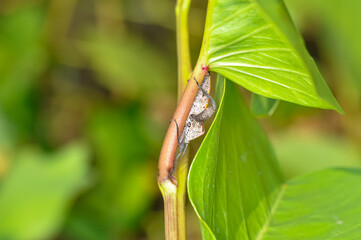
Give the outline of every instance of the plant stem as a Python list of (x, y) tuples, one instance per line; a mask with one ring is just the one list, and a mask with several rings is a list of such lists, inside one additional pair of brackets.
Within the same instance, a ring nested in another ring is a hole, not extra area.
[(178, 67), (178, 100), (179, 100), (187, 84), (187, 81), (191, 73), (192, 69), (190, 59), (189, 41), (188, 24), (188, 14), (190, 5), (192, 0), (178, 0), (175, 8), (176, 18), (176, 31), (177, 45)]
[(182, 134), (185, 123), (195, 98), (199, 89), (195, 81), (189, 81), (187, 85), (187, 79), (196, 79), (200, 85), (209, 69), (207, 65), (207, 56), (205, 51), (201, 52), (196, 65), (190, 77), (191, 68), (188, 37), (188, 13), (191, 0), (178, 0), (176, 8), (177, 34), (178, 70), (178, 83), (179, 89), (178, 94), (179, 103), (174, 114), (166, 135), (163, 144), (160, 155), (158, 167), (158, 184), (164, 198), (165, 220), (165, 230), (166, 240), (186, 240), (185, 198), (188, 169), (188, 151), (179, 165), (174, 177), (169, 178), (170, 173), (174, 165), (175, 156), (178, 144), (177, 135), (177, 128), (175, 121), (178, 123), (180, 136)]
[[(165, 230), (165, 239), (175, 239), (186, 240), (186, 226), (185, 205), (186, 185), (189, 162), (189, 151), (187, 151), (178, 167), (176, 172), (177, 184), (175, 184), (171, 181), (167, 181), (159, 184), (164, 200)], [(189, 45), (188, 22), (188, 14), (191, 0), (178, 0), (175, 10), (176, 16), (177, 55), (178, 57), (178, 100), (180, 100), (183, 92), (185, 89), (187, 84), (187, 80), (191, 73), (191, 67)]]
[[(175, 121), (178, 123), (179, 131), (179, 135), (181, 135), (187, 118), (192, 106), (194, 100), (197, 94), (198, 90), (198, 86), (195, 81), (189, 81), (172, 118), (173, 120), (170, 124), (164, 140), (159, 159), (158, 168), (158, 182), (163, 183), (168, 177), (172, 169), (174, 164), (174, 160), (178, 144), (177, 137), (177, 127)], [(200, 85), (203, 81), (209, 69), (205, 64), (206, 59), (202, 56), (198, 61), (196, 66), (193, 72), (190, 79), (196, 78)], [(175, 179), (173, 184), (177, 184)]]
[(189, 164), (189, 151), (187, 151), (184, 156), (179, 165), (176, 173), (177, 179), (177, 190), (176, 194), (177, 208), (178, 227), (179, 235), (179, 239), (186, 239), (186, 215), (185, 211), (186, 193), (186, 186)]
[(183, 161), (178, 165), (179, 172), (178, 170), (177, 176), (178, 184), (174, 184), (172, 181), (167, 180), (162, 183), (158, 183), (163, 196), (164, 202), (165, 230), (165, 240), (186, 240), (186, 227), (185, 204), (185, 198), (186, 182), (188, 170), (188, 161)]
[[(190, 75), (192, 70), (190, 56), (189, 40), (188, 23), (188, 16), (191, 0), (178, 0), (175, 10), (176, 16), (176, 27), (177, 45), (178, 67), (178, 100), (180, 100), (182, 94), (187, 84), (187, 81)], [(189, 151), (186, 151), (182, 160), (176, 172), (177, 180), (178, 184), (176, 190), (177, 211), (178, 225), (179, 239), (186, 239), (186, 215), (185, 211), (186, 193), (186, 184), (189, 165)]]
[[(174, 160), (178, 144), (177, 137), (177, 129), (174, 121), (171, 121), (167, 133), (165, 137), (160, 155), (158, 166), (158, 183), (164, 198), (165, 210), (165, 224), (166, 236), (166, 240), (182, 239), (186, 239), (185, 218), (185, 212), (184, 208), (185, 198), (186, 182), (188, 170), (188, 158), (186, 158), (178, 168), (175, 177), (177, 178), (169, 178), (169, 175), (174, 165)], [(178, 122), (180, 135), (182, 134), (185, 122), (192, 106), (194, 99), (198, 91), (198, 87), (195, 81), (189, 81), (173, 116), (173, 119)], [(191, 79), (195, 78), (201, 83), (208, 71), (208, 67), (201, 64), (204, 61), (199, 60), (191, 76)]]
[(176, 191), (177, 193), (177, 186), (172, 183), (172, 182), (167, 180), (167, 181), (160, 183), (158, 181), (158, 185), (162, 193), (162, 194), (164, 201), (164, 205), (165, 227), (165, 239), (168, 240), (175, 239), (180, 239), (179, 236), (179, 226), (177, 214), (177, 197)]

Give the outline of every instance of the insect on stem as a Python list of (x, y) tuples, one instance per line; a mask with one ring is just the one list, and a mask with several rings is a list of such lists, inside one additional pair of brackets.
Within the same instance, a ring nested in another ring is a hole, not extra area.
[[(177, 155), (177, 149), (179, 144), (178, 139), (182, 140), (183, 131), (187, 122), (188, 125), (187, 119), (189, 119), (189, 115), (199, 91), (199, 89), (195, 81), (189, 81), (183, 94), (180, 100), (176, 110), (172, 118), (174, 120), (178, 123), (176, 125), (175, 121), (171, 121), (166, 135), (164, 140), (159, 159), (158, 168), (158, 182), (161, 183), (168, 178), (171, 172), (174, 168), (176, 161), (176, 157), (179, 153)], [(208, 70), (208, 66), (203, 65), (200, 63), (204, 60), (199, 60), (194, 70), (190, 79), (194, 77), (199, 80), (200, 79), (204, 79), (207, 74)], [(176, 181), (174, 177), (170, 180), (176, 185)], [(177, 126), (178, 124), (178, 138), (177, 135)], [(198, 81), (202, 85), (203, 81)], [(194, 112), (190, 113), (194, 114)]]
[[(190, 141), (204, 134), (204, 128), (203, 123), (210, 118), (214, 113), (216, 109), (216, 104), (212, 97), (209, 95), (211, 82), (210, 81), (210, 74), (208, 73), (200, 86), (198, 82), (194, 76), (193, 78), (197, 85), (199, 89), (196, 97), (194, 101), (190, 112), (187, 118), (181, 137), (179, 137), (179, 127), (177, 122), (175, 119), (174, 121), (176, 125), (177, 133), (178, 147), (179, 151), (174, 161), (173, 167), (166, 179), (168, 179), (173, 174), (185, 153)], [(208, 104), (208, 99), (211, 103), (212, 107), (207, 108)]]

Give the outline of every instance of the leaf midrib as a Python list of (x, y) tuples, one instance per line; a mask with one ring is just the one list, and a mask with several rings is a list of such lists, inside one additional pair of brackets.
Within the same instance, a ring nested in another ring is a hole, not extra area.
[(287, 187), (286, 183), (281, 186), (281, 190), (278, 196), (271, 209), (269, 217), (265, 222), (263, 226), (260, 231), (255, 240), (259, 240), (263, 239), (264, 235), (268, 229), (268, 228), (275, 213), (283, 197)]

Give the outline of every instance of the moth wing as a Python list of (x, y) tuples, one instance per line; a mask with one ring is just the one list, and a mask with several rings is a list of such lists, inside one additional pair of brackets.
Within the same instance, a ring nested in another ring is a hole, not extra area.
[[(200, 89), (199, 89), (196, 96), (191, 109), (190, 114), (194, 114), (197, 115), (207, 108), (208, 102), (208, 100), (207, 95), (206, 97)], [(201, 85), (201, 88), (205, 90), (205, 91), (209, 93), (210, 91), (210, 76), (208, 72), (207, 74)]]
[(199, 136), (203, 135), (205, 130), (204, 129), (203, 123), (198, 122), (195, 120), (191, 120), (191, 126), (188, 128), (186, 136), (185, 142), (188, 143), (192, 140), (199, 137)]
[[(193, 114), (197, 115), (202, 112), (207, 108), (208, 102), (209, 101), (207, 97), (203, 93), (200, 89), (199, 89), (196, 96), (186, 122), (184, 130), (185, 138), (185, 142), (189, 143), (192, 140), (204, 134), (204, 128), (203, 123), (197, 122), (196, 120), (190, 119), (189, 115)], [(210, 75), (208, 72), (207, 74), (201, 85), (201, 88), (205, 90), (205, 91), (209, 93), (210, 91)]]

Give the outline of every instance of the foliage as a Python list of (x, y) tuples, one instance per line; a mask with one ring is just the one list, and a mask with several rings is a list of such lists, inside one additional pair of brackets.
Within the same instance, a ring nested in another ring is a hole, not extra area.
[(282, 177), (272, 149), (266, 136), (243, 102), (242, 98), (234, 84), (226, 81), (224, 91), (222, 85), (217, 88), (219, 92), (224, 92), (220, 104), (218, 113), (192, 164), (189, 177), (189, 197), (201, 221), (203, 239), (340, 239), (353, 239), (360, 235), (360, 228), (354, 213), (361, 210), (358, 203), (361, 198), (361, 189), (353, 183), (361, 180), (361, 169), (338, 169), (326, 170), (298, 177), (285, 182)]
[[(203, 223), (204, 239), (212, 239), (209, 235), (216, 239), (255, 239), (260, 230), (268, 219), (268, 215), (271, 211), (272, 206), (276, 204), (277, 198), (281, 191), (281, 186), (283, 178), (274, 154), (265, 134), (251, 115), (244, 103), (235, 85), (227, 80), (223, 89), (222, 83), (218, 85), (221, 99), (217, 115), (195, 158), (190, 170), (188, 186), (190, 199)], [(223, 83), (223, 79), (219, 76), (218, 80)]]
[[(282, 238), (293, 239), (336, 239), (340, 237), (350, 239), (359, 235), (359, 228), (349, 209), (359, 210), (357, 202), (361, 199), (361, 191), (351, 183), (361, 178), (361, 171), (356, 169), (326, 170), (285, 182), (282, 178), (271, 147), (265, 135), (252, 117), (235, 87), (226, 81), (224, 91), (222, 95), (222, 84), (218, 84), (217, 94), (222, 96), (217, 115), (192, 164), (189, 176), (188, 186), (190, 199), (201, 221), (203, 239), (278, 239)], [(334, 109), (342, 113), (341, 107), (337, 103), (305, 49), (287, 13), (282, 1), (248, 1), (217, 0), (209, 2), (204, 38), (200, 58), (207, 57), (210, 69), (218, 73), (218, 83), (222, 81), (220, 74), (258, 94), (307, 106)], [(263, 113), (272, 108), (272, 104), (258, 104), (262, 110), (257, 109), (257, 99), (253, 104), (254, 112)], [(351, 201), (339, 201), (346, 196)], [(342, 191), (342, 195), (334, 196)]]
[(78, 192), (85, 187), (85, 182), (88, 172), (88, 160), (87, 147), (78, 144), (74, 144), (64, 149), (60, 152), (55, 154), (42, 154), (34, 149), (28, 149), (16, 154), (12, 168), (5, 180), (1, 183), (0, 196), (0, 209), (2, 217), (0, 221), (0, 236), (4, 239), (43, 239), (48, 238), (54, 234), (64, 220), (64, 216), (67, 212), (72, 198)]
[[(176, 103), (176, 60), (174, 20), (174, 1), (128, 0), (90, 1), (68, 0), (3, 0), (0, 7), (0, 185), (1, 213), (14, 214), (16, 222), (1, 219), (1, 239), (11, 233), (29, 237), (36, 235), (44, 239), (161, 239), (164, 233), (160, 195), (156, 189), (156, 164), (161, 143)], [(307, 44), (323, 75), (347, 114), (342, 117), (331, 111), (320, 111), (281, 101), (273, 116), (262, 122), (269, 133), (285, 176), (289, 177), (329, 166), (361, 166), (359, 146), (361, 142), (360, 80), (359, 71), (360, 47), (358, 1), (352, 0), (339, 1), (335, 0), (298, 1), (286, 0)], [(190, 38), (193, 60), (198, 56), (207, 1), (193, 0), (190, 10)], [(189, 239), (201, 239), (195, 214), (188, 221)], [(231, 76), (231, 70), (213, 65), (213, 70), (228, 72), (228, 78), (249, 88), (252, 82)], [(250, 12), (263, 19), (268, 12), (255, 7)], [(26, 215), (23, 210), (31, 204), (37, 212)], [(284, 36), (286, 46), (290, 47), (294, 42)], [(249, 92), (243, 91), (247, 104), (250, 97)], [(279, 34), (277, 25), (270, 34)], [(342, 181), (358, 180), (346, 176)], [(296, 150), (287, 152), (288, 147)], [(346, 174), (340, 170), (339, 176)]]
[(221, 74), (251, 91), (264, 96), (292, 102), (303, 105), (332, 109), (342, 112), (341, 108), (326, 85), (315, 64), (306, 52), (299, 35), (292, 24), (282, 1), (277, 0), (231, 1), (220, 1), (210, 1), (207, 16), (207, 22), (204, 36), (206, 40), (203, 48), (207, 53), (210, 70)]

